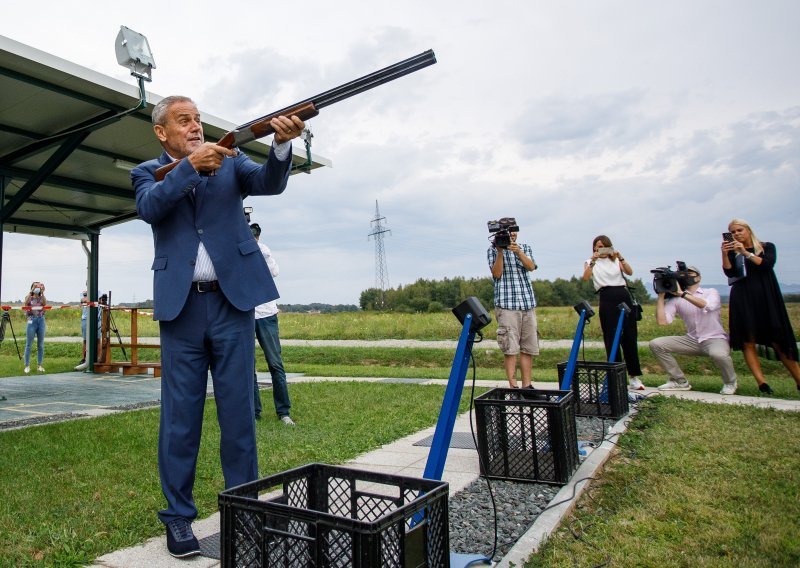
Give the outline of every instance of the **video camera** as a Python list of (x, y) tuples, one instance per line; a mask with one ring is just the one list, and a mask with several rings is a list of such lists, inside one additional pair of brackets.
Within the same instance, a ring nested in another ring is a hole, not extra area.
[(695, 283), (694, 277), (690, 275), (685, 262), (681, 261), (676, 261), (677, 270), (673, 271), (670, 266), (664, 267), (659, 267), (650, 271), (654, 275), (653, 284), (654, 292), (657, 294), (663, 293), (672, 294), (676, 293), (678, 289), (678, 283), (683, 290)]
[(514, 217), (505, 217), (498, 220), (488, 221), (487, 224), (490, 235), (490, 239), (494, 247), (508, 247), (511, 243), (511, 232), (518, 232), (519, 228)]

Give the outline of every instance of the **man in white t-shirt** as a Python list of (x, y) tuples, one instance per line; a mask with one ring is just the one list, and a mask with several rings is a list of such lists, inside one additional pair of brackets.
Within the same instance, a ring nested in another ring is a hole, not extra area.
[[(271, 376), (273, 399), (277, 416), (282, 423), (289, 426), (296, 426), (290, 415), (291, 404), (281, 354), (281, 347), (279, 338), (278, 311), (277, 302), (274, 300), (255, 307), (255, 327), (256, 337), (266, 359)], [(279, 267), (269, 248), (260, 241), (261, 227), (256, 223), (252, 223), (250, 227), (273, 278), (277, 277), (279, 273)], [(256, 379), (254, 372), (255, 403), (254, 408), (256, 419), (260, 419), (262, 407)]]

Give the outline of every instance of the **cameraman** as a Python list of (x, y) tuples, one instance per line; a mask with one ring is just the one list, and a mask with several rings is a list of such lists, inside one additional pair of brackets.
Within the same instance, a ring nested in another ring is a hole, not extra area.
[[(737, 389), (737, 379), (732, 362), (728, 340), (720, 321), (721, 302), (719, 293), (714, 289), (700, 289), (701, 274), (695, 266), (687, 266), (687, 278), (683, 283), (677, 281), (677, 289), (669, 299), (665, 299), (666, 294), (662, 292), (658, 294), (656, 306), (656, 318), (659, 325), (669, 325), (676, 315), (683, 320), (687, 330), (687, 335), (661, 337), (650, 341), (649, 346), (652, 352), (669, 376), (669, 381), (657, 388), (663, 391), (689, 391), (691, 387), (672, 354), (703, 356), (709, 356), (720, 370), (724, 384), (720, 393), (724, 395), (734, 395)], [(684, 291), (682, 284), (686, 286)]]
[[(498, 346), (504, 354), (504, 367), (510, 387), (517, 388), (516, 374), (517, 358), (518, 353), (523, 388), (531, 386), (533, 356), (537, 356), (539, 352), (535, 311), (536, 302), (528, 273), (536, 269), (531, 247), (526, 244), (517, 244), (517, 231), (510, 231), (510, 244), (506, 246), (496, 246), (497, 237), (487, 252), (487, 259), (494, 282), (494, 292), (495, 314), (498, 326), (497, 333)], [(512, 218), (504, 218), (499, 221), (501, 226), (516, 226), (516, 221)]]

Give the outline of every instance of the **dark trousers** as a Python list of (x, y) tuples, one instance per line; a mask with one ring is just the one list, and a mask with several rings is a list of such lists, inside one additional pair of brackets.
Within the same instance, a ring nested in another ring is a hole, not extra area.
[(220, 456), (226, 489), (258, 478), (258, 471), (251, 380), (254, 370), (254, 311), (242, 312), (233, 307), (220, 291), (203, 293), (191, 291), (182, 312), (174, 321), (160, 321), (162, 375), (161, 380), (161, 409), (158, 454), (161, 485), (168, 506), (158, 514), (164, 524), (178, 517), (192, 520), (198, 515), (193, 496), (197, 457), (200, 443), (208, 374), (211, 369), (220, 433)]
[[(610, 355), (620, 315), (619, 304), (625, 302), (630, 308), (633, 302), (626, 286), (602, 287), (599, 292), (599, 309), (600, 321), (607, 357)], [(628, 376), (642, 376), (638, 353), (638, 333), (637, 324), (632, 313), (625, 316), (620, 342), (622, 358), (618, 352), (616, 361), (625, 360)]]
[[(279, 334), (278, 315), (255, 319), (255, 331), (258, 342), (264, 353), (271, 376), (274, 406), (278, 417), (289, 416), (291, 407), (285, 373), (282, 360)], [(262, 408), (257, 384), (255, 385), (255, 416), (260, 416)]]

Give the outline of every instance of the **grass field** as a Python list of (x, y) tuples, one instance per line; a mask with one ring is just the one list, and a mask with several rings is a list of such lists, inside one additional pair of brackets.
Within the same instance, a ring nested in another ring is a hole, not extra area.
[(647, 400), (619, 443), (619, 453), (609, 461), (601, 477), (580, 501), (573, 515), (563, 523), (541, 551), (524, 565), (528, 568), (563, 568), (599, 566), (752, 568), (800, 567), (800, 464), (796, 439), (800, 423), (800, 413), (704, 404), (658, 397)]
[[(620, 442), (621, 452), (551, 542), (525, 566), (599, 566), (609, 559), (612, 566), (729, 566), (739, 568), (798, 565), (800, 558), (799, 463), (796, 443), (800, 414), (750, 408), (706, 405), (660, 398), (646, 401)], [(83, 566), (106, 552), (136, 544), (164, 532), (154, 513), (162, 504), (155, 461), (158, 409), (0, 432), (0, 483), (6, 490), (0, 502), (0, 566)], [(301, 426), (290, 430), (271, 420), (258, 423), (261, 475), (314, 461), (339, 463), (435, 422), (444, 389), (432, 386), (321, 382), (292, 385), (293, 414)], [(453, 349), (289, 347), (283, 348), (287, 371), (316, 376), (374, 376), (447, 378), (452, 361)], [(460, 329), (451, 314), (402, 315), (366, 314), (298, 315), (281, 315), (283, 337), (355, 339), (397, 337), (420, 339), (455, 339)], [(222, 488), (215, 407), (208, 401), (199, 463), (196, 496), (203, 517), (216, 510), (216, 493)], [(570, 339), (577, 316), (567, 307), (539, 310), (541, 328), (555, 339)], [(47, 343), (45, 365), (49, 373), (72, 370), (80, 355), (79, 343)], [(710, 362), (699, 357), (682, 361), (695, 390), (719, 391), (720, 378)], [(502, 380), (501, 355), (497, 349), (475, 350), (476, 378)], [(779, 363), (764, 361), (766, 376), (780, 398), (799, 398), (793, 383)], [(567, 359), (567, 350), (544, 350), (535, 365), (535, 380), (556, 380), (556, 364)], [(21, 366), (9, 334), (0, 347), (0, 376), (19, 376)], [(656, 386), (665, 378), (646, 349), (640, 349), (646, 384)], [(740, 378), (740, 394), (758, 394), (739, 353), (733, 355)], [(75, 323), (61, 315), (50, 317), (51, 333), (66, 335), (58, 326)], [(645, 324), (641, 328), (641, 340), (669, 330)], [(603, 360), (603, 351), (588, 349), (582, 355), (588, 360)], [(158, 350), (147, 350), (141, 356), (157, 360)], [(273, 403), (268, 392), (261, 393), (266, 409)], [(401, 320), (413, 330), (396, 330)], [(122, 316), (116, 320), (123, 336)], [(796, 330), (798, 310), (792, 310)], [(258, 370), (267, 371), (262, 358)]]
[[(77, 420), (12, 431), (0, 431), (2, 454), (0, 484), (4, 489), (0, 505), (0, 566), (83, 566), (104, 553), (137, 544), (164, 531), (155, 514), (163, 505), (158, 477), (156, 451), (159, 415), (158, 408), (82, 420)], [(291, 385), (293, 414), (299, 426), (289, 429), (276, 420), (261, 420), (256, 424), (260, 473), (264, 476), (313, 462), (338, 464), (435, 423), (445, 389), (439, 386), (340, 382)], [(202, 519), (217, 510), (217, 493), (225, 487), (219, 463), (219, 432), (213, 400), (207, 401), (194, 496)], [(273, 405), (269, 390), (261, 393), (265, 411)], [(461, 410), (468, 408), (468, 397), (463, 398)]]
[[(284, 313), (280, 314), (281, 337), (288, 339), (349, 339), (366, 340), (389, 339), (456, 340), (462, 328), (450, 311), (441, 313), (410, 314), (363, 312), (346, 312), (331, 314), (310, 314)], [(574, 335), (578, 319), (574, 310), (569, 307), (537, 307), (537, 318), (542, 339), (571, 339)], [(63, 309), (47, 312), (47, 334), (53, 336), (80, 336), (80, 309)], [(643, 341), (657, 337), (684, 333), (684, 326), (678, 320), (669, 326), (658, 326), (655, 320), (653, 305), (646, 305), (644, 317), (639, 323), (639, 339)], [(151, 317), (142, 315), (138, 319), (138, 332), (141, 337), (158, 337), (158, 327)], [(121, 310), (112, 310), (113, 319), (121, 335), (130, 336), (130, 314)], [(800, 341), (800, 303), (786, 304), (796, 336)], [(25, 327), (24, 312), (12, 309), (11, 315), (16, 335), (24, 339)], [(585, 330), (586, 340), (602, 340), (599, 318), (595, 316)], [(496, 339), (496, 321), (482, 330), (487, 339)], [(723, 326), (727, 327), (727, 308), (722, 309)]]
[[(364, 347), (356, 348), (283, 346), (283, 354), (286, 371), (314, 376), (374, 376), (408, 378), (448, 378), (454, 349)], [(281, 337), (287, 339), (398, 339), (455, 340), (460, 332), (459, 322), (450, 314), (391, 314), (360, 312), (331, 314), (284, 314), (280, 315)], [(572, 339), (578, 315), (570, 308), (543, 308), (538, 311), (539, 328), (543, 339)], [(677, 357), (696, 390), (718, 392), (721, 387), (719, 373), (708, 358)], [(80, 359), (80, 344), (46, 342), (45, 367), (49, 373), (70, 371)], [(779, 362), (764, 360), (762, 364), (768, 381), (779, 398), (799, 398), (800, 394)], [(496, 348), (475, 350), (476, 374), (478, 379), (503, 380), (502, 355)], [(535, 361), (534, 380), (557, 381), (556, 364), (568, 359), (569, 349), (545, 349)], [(0, 376), (18, 376), (22, 368), (9, 333), (0, 347)], [(666, 334), (683, 334), (685, 330), (679, 321), (667, 326), (656, 326), (650, 313), (640, 324), (639, 337), (642, 342)], [(75, 310), (57, 310), (48, 315), (48, 335), (68, 335), (74, 326)], [(664, 382), (666, 377), (649, 350), (642, 346), (640, 356), (646, 385), (655, 387)], [(758, 395), (756, 385), (739, 352), (734, 352), (733, 359), (739, 378), (739, 394)], [(129, 315), (119, 311), (114, 318), (121, 335), (129, 334)], [(584, 349), (580, 355), (581, 360), (605, 361), (604, 351), (596, 349)], [(140, 331), (147, 330), (147, 334), (157, 335), (157, 323), (143, 316), (139, 321)], [(595, 318), (587, 328), (586, 340), (600, 339), (599, 321)], [(800, 329), (800, 304), (788, 304), (795, 330)], [(160, 354), (157, 349), (140, 350), (141, 361), (158, 361)], [(486, 342), (495, 348), (496, 326), (493, 321), (486, 329)], [(113, 348), (113, 360), (124, 360), (121, 349)], [(258, 371), (268, 370), (262, 356), (257, 359)], [(25, 328), (23, 319), (14, 329)], [(19, 348), (25, 348), (23, 338)]]

